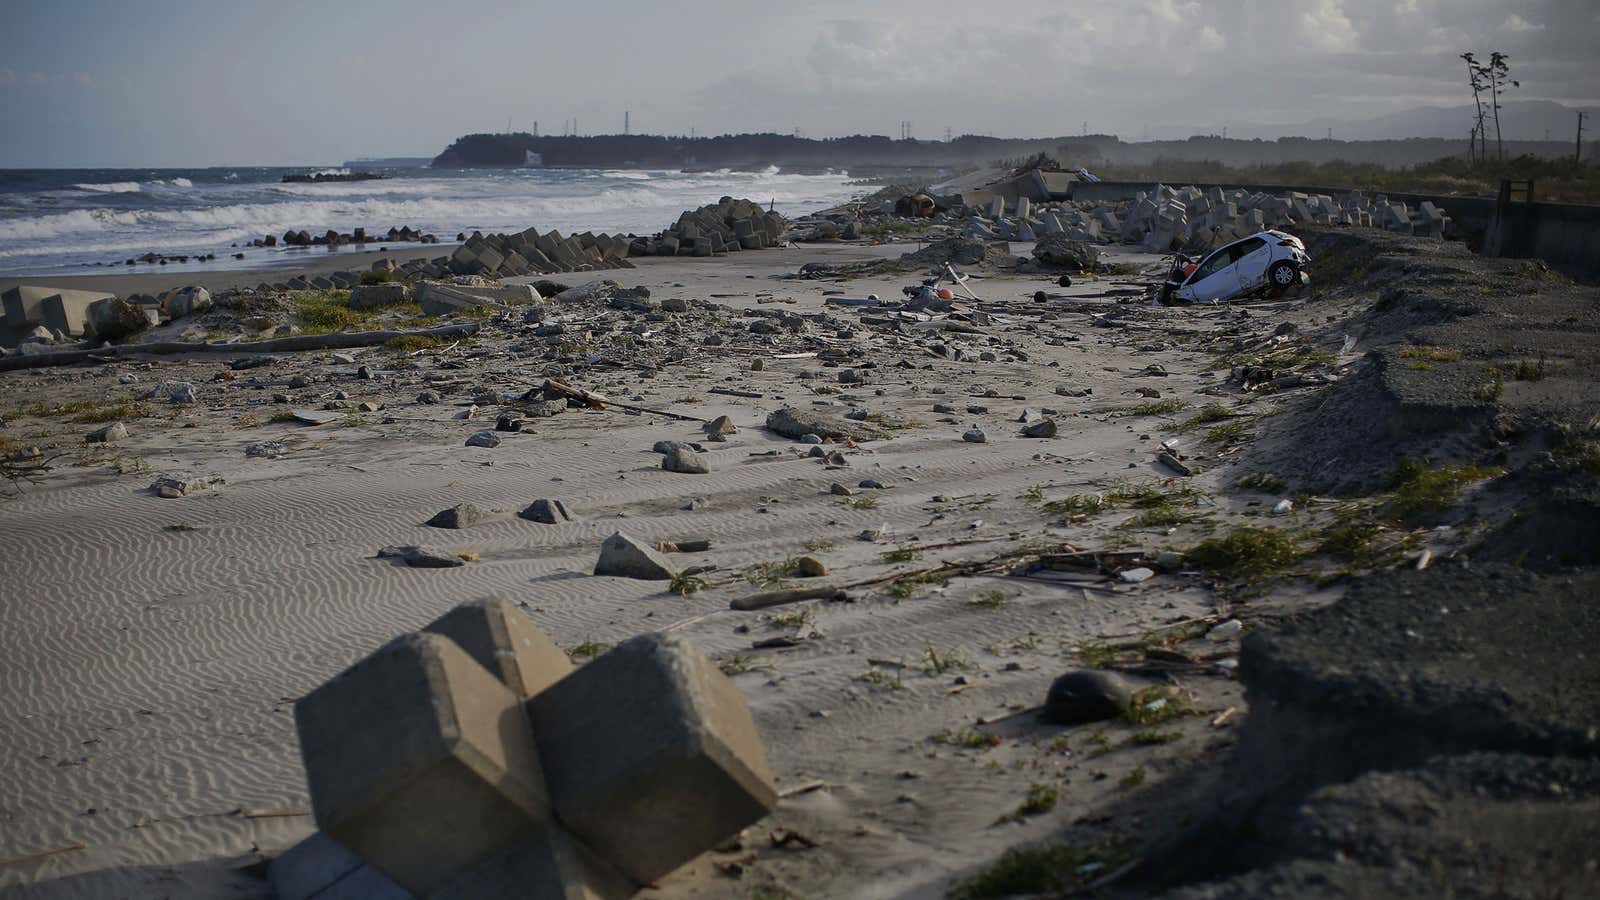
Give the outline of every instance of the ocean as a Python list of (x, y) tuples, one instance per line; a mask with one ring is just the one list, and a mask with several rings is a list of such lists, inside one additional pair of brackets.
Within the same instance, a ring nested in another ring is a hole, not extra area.
[(332, 228), (346, 234), (358, 226), (378, 236), (405, 225), (438, 236), (443, 244), (453, 243), (457, 233), (525, 230), (653, 234), (671, 225), (682, 211), (730, 196), (772, 204), (789, 217), (825, 208), (864, 191), (847, 184), (847, 174), (797, 175), (777, 171), (700, 173), (618, 170), (435, 170), (420, 168), (375, 169), (387, 178), (361, 182), (282, 183), (282, 176), (309, 168), (218, 168), (198, 169), (0, 170), (0, 276), (92, 274), (113, 266), (126, 273), (151, 270), (151, 264), (125, 265), (125, 260), (152, 252), (163, 255), (216, 254), (215, 261), (167, 264), (161, 271), (255, 268), (303, 261), (307, 249), (248, 247), (250, 240), (302, 229), (317, 235)]

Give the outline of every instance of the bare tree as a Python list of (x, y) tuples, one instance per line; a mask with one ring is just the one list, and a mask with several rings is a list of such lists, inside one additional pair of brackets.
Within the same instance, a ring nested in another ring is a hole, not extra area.
[[(1469, 159), (1476, 161), (1478, 157), (1476, 145), (1477, 141), (1486, 138), (1484, 129), (1485, 111), (1481, 99), (1481, 93), (1488, 87), (1481, 76), (1474, 52), (1469, 51), (1459, 55), (1466, 63), (1469, 79), (1469, 85), (1473, 93), (1477, 114), (1477, 123), (1472, 132), (1472, 138), (1469, 142)], [(1486, 145), (1484, 154), (1486, 158)]]
[(1499, 113), (1501, 107), (1499, 96), (1506, 90), (1507, 86), (1520, 87), (1519, 81), (1509, 79), (1509, 56), (1498, 51), (1492, 51), (1489, 64), (1478, 66), (1478, 72), (1487, 82), (1491, 95), (1491, 106), (1496, 130), (1497, 152), (1498, 158), (1505, 159)]

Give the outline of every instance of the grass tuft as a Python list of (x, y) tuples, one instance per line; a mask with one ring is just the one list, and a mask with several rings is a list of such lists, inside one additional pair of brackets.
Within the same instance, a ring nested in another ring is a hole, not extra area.
[(1184, 559), (1190, 564), (1237, 580), (1252, 581), (1269, 576), (1293, 564), (1301, 558), (1302, 552), (1292, 536), (1278, 529), (1245, 526), (1237, 528), (1224, 537), (1207, 539), (1189, 550)]

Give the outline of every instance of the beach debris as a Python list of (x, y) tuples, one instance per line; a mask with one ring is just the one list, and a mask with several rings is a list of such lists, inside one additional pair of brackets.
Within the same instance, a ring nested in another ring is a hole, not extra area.
[(710, 470), (709, 466), (702, 457), (690, 450), (682, 448), (674, 448), (663, 456), (661, 468), (666, 471), (684, 474), (708, 474)]
[(863, 441), (878, 440), (888, 437), (888, 432), (874, 425), (833, 416), (816, 409), (801, 409), (793, 407), (784, 407), (766, 416), (766, 429), (789, 438), (802, 439), (807, 435), (817, 436), (819, 444), (822, 439)]
[(641, 580), (662, 581), (671, 580), (677, 573), (672, 565), (650, 546), (619, 531), (614, 533), (603, 542), (593, 573), (598, 576), (614, 576)]
[(1214, 626), (1205, 634), (1208, 640), (1219, 642), (1238, 638), (1243, 632), (1243, 623), (1237, 619), (1229, 619)]
[(245, 454), (247, 458), (279, 459), (287, 452), (287, 447), (283, 441), (265, 441), (250, 444), (245, 447)]
[(807, 578), (821, 577), (828, 574), (827, 566), (813, 556), (807, 555), (801, 557), (795, 561), (795, 573), (798, 577)]
[(1041, 715), (1046, 720), (1057, 724), (1072, 725), (1117, 718), (1134, 702), (1134, 691), (1123, 678), (1113, 672), (1080, 669), (1071, 671), (1059, 677), (1051, 684)]
[(1141, 583), (1150, 579), (1156, 574), (1153, 570), (1147, 567), (1138, 567), (1123, 570), (1118, 575), (1119, 580), (1125, 583), (1134, 584)]
[(519, 518), (538, 523), (554, 525), (576, 520), (562, 501), (557, 499), (538, 499), (518, 513)]
[(129, 431), (124, 422), (119, 421), (108, 424), (85, 435), (84, 441), (91, 443), (112, 443), (128, 439)]
[(178, 474), (162, 474), (155, 479), (150, 489), (156, 496), (169, 499), (179, 498), (210, 490), (224, 483), (224, 478), (214, 475), (195, 476)]
[(346, 418), (343, 414), (336, 412), (295, 409), (290, 411), (290, 415), (298, 421), (311, 425), (324, 425), (342, 421)]
[(1157, 455), (1157, 460), (1171, 470), (1181, 476), (1189, 476), (1193, 474), (1192, 468), (1180, 461), (1176, 455), (1169, 450), (1164, 450)]
[(464, 446), (490, 448), (498, 447), (503, 439), (494, 430), (486, 429), (475, 432), (466, 439)]
[(489, 517), (489, 513), (470, 503), (462, 503), (439, 512), (422, 524), (428, 527), (451, 529), (459, 529), (466, 528), (485, 520)]
[(450, 568), (463, 566), (467, 561), (460, 556), (436, 552), (412, 545), (388, 546), (379, 549), (376, 556), (381, 559), (401, 559), (408, 567), (421, 568)]
[(164, 400), (177, 404), (191, 404), (197, 401), (194, 386), (190, 382), (162, 381), (145, 394), (145, 399), (158, 400)]

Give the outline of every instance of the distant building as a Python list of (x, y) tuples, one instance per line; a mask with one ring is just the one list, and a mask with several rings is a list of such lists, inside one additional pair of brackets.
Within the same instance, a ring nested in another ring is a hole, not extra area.
[(529, 150), (525, 150), (523, 168), (543, 168), (542, 154)]

